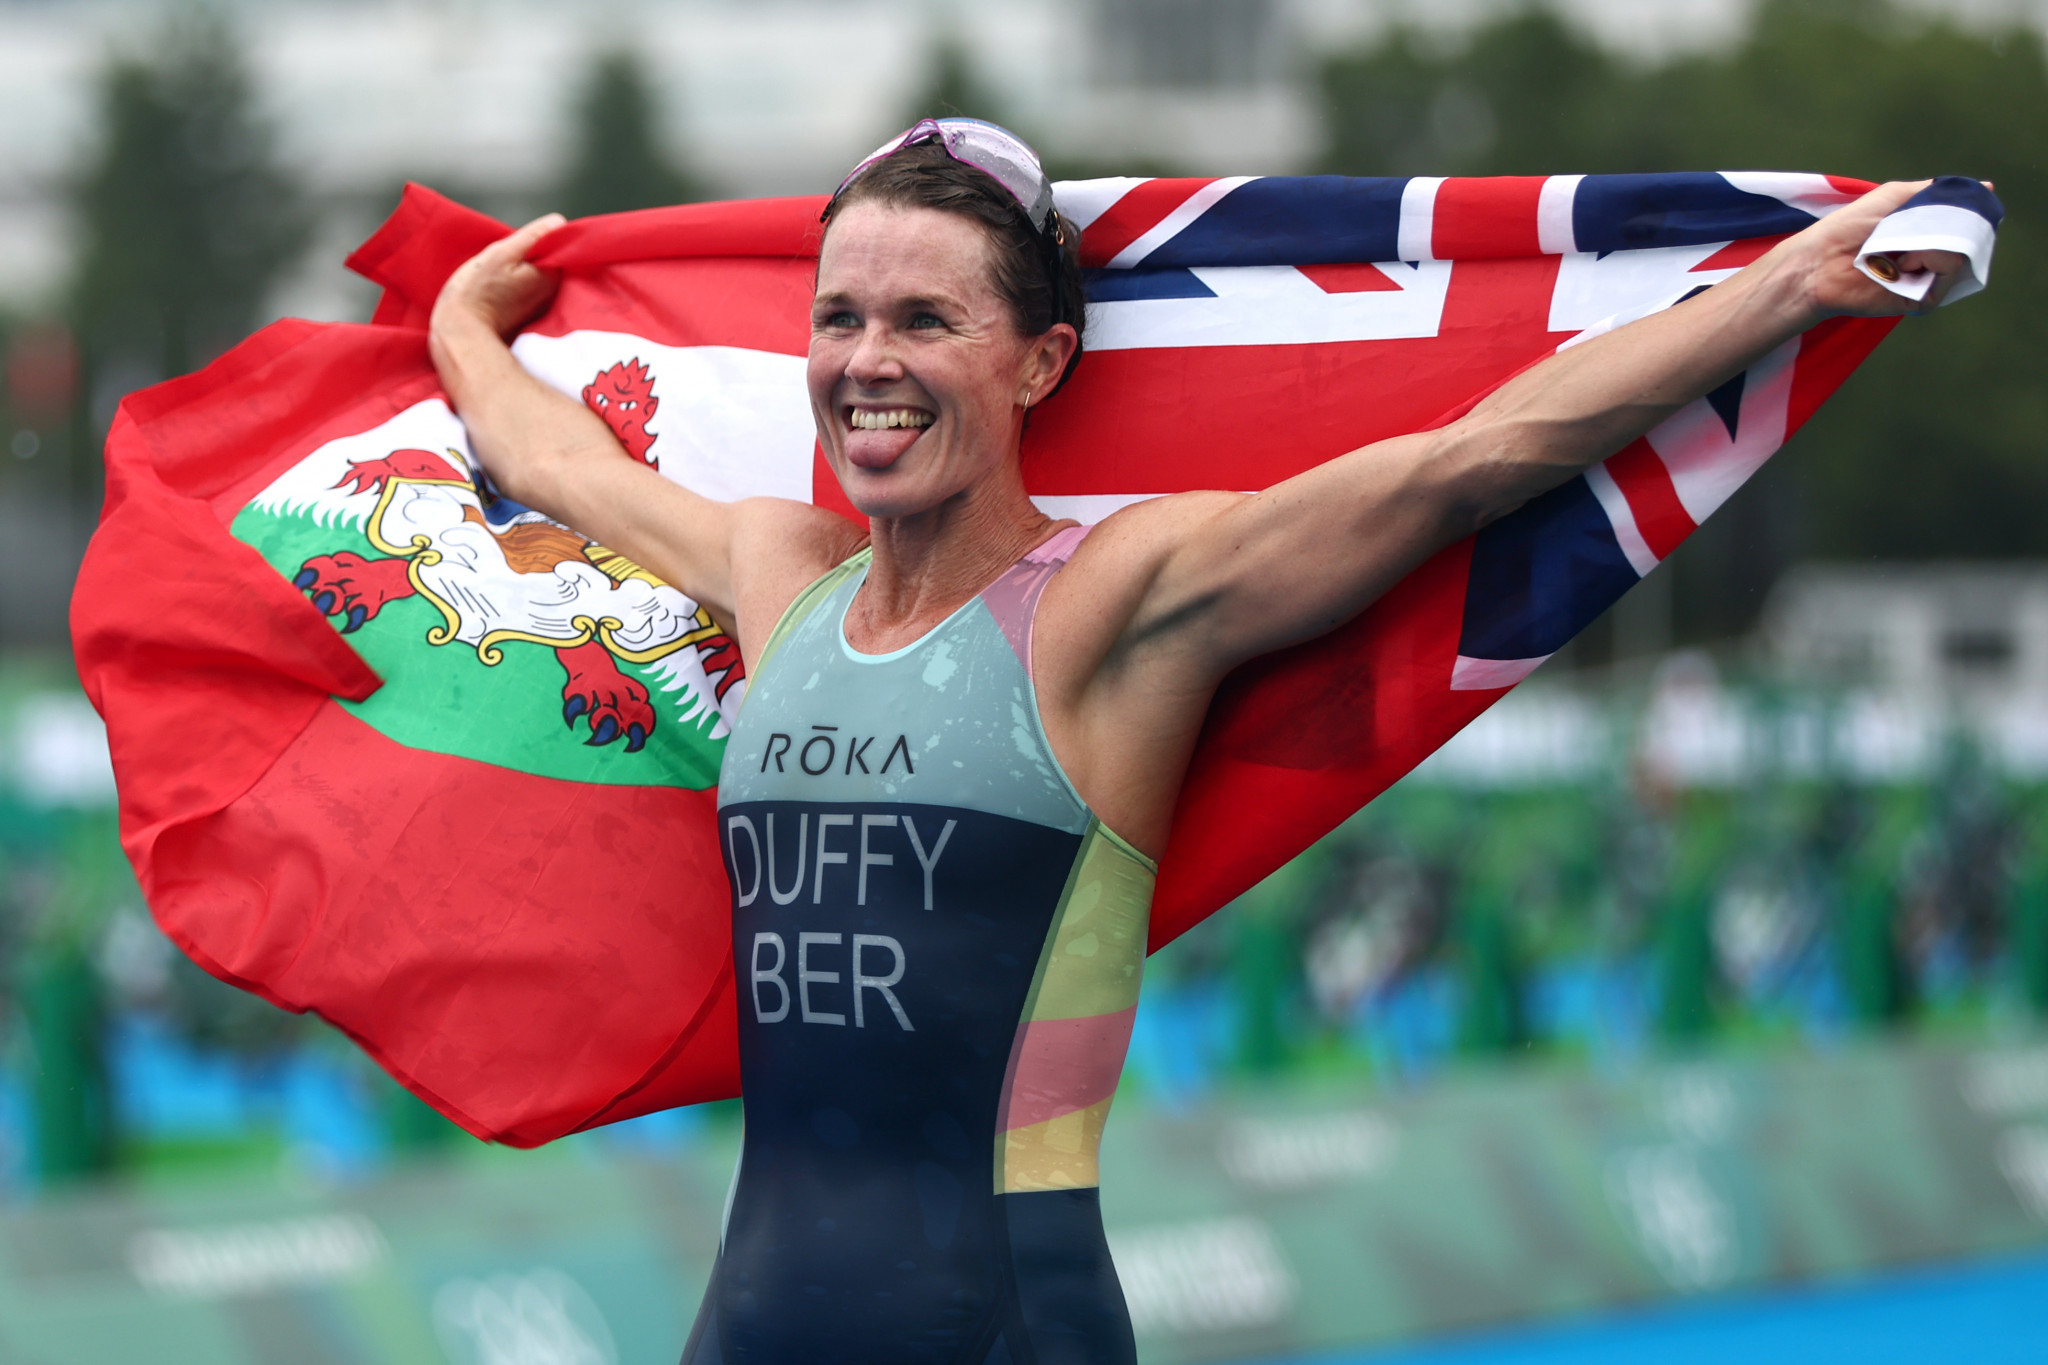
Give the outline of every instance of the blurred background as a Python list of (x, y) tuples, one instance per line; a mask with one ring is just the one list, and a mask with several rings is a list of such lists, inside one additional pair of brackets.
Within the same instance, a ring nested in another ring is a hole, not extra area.
[(426, 1362), (593, 1365), (674, 1359), (703, 1287), (738, 1134), (731, 1105), (660, 1114), (527, 1154), (482, 1148), (403, 1093), (334, 1033), (214, 983), (155, 931), (117, 848), (105, 739), (71, 672), (64, 612), (100, 496), (99, 443), (123, 394), (198, 366), (276, 316), (365, 320), (374, 296), (339, 265), (415, 178), (506, 218), (826, 189), (852, 160), (923, 112), (965, 112), (1009, 123), (1043, 147), (1055, 173), (1477, 174), (1743, 168), (1817, 170), (1874, 179), (1952, 172), (1994, 179), (2009, 209), (1993, 289), (1959, 309), (1903, 326), (1782, 456), (1610, 615), (1436, 757), (1292, 866), (1155, 958), (1104, 1160), (1106, 1218), (1147, 1361), (1789, 1360), (2048, 1360), (2048, 599), (2048, 391), (2040, 300), (2048, 267), (2048, 4), (2038, 0), (1578, 0), (1541, 7), (1472, 0), (420, 0), (284, 0), (203, 7), (122, 0), (0, 0), (0, 1362)]

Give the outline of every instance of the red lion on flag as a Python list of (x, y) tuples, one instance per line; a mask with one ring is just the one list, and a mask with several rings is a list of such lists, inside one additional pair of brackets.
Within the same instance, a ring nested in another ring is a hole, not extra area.
[(631, 360), (618, 362), (600, 373), (580, 391), (583, 402), (602, 417), (629, 454), (651, 467), (659, 469), (659, 459), (650, 453), (656, 437), (646, 427), (658, 410), (660, 400), (654, 395), (652, 377), (647, 366), (637, 356)]

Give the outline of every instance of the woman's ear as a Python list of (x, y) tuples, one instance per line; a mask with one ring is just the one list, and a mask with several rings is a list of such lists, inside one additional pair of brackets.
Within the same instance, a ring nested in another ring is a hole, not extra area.
[(1048, 395), (1066, 369), (1079, 344), (1078, 334), (1069, 323), (1057, 323), (1037, 339), (1026, 361), (1022, 387), (1030, 394), (1024, 406), (1030, 406)]

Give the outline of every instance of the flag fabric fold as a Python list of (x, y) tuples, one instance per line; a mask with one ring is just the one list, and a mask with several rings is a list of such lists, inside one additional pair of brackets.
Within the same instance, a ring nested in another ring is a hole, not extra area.
[(1983, 182), (1963, 177), (1941, 176), (1882, 221), (1855, 258), (1858, 268), (1886, 289), (1917, 302), (1924, 299), (1934, 280), (1933, 271), (1890, 272), (1891, 277), (1873, 270), (1869, 263), (1872, 255), (1941, 249), (1965, 256), (1969, 265), (1968, 272), (1953, 284), (1943, 304), (1977, 293), (1988, 281), (1997, 228), (2003, 217), (2003, 207)]
[[(318, 1011), (418, 1093), (478, 1136), (521, 1144), (737, 1089), (727, 895), (712, 812), (723, 739), (745, 692), (745, 660), (680, 586), (492, 492), (426, 358), (423, 328), (443, 280), (506, 227), (417, 186), (350, 265), (385, 288), (372, 325), (275, 323), (200, 373), (130, 396), (108, 437), (108, 502), (73, 598), (80, 675), (110, 728), (126, 848), (160, 924), (205, 968), (286, 1008)], [(1651, 177), (1115, 179), (1061, 184), (1059, 204), (1081, 226), (1090, 297), (1088, 351), (1070, 386), (1034, 417), (1024, 455), (1028, 489), (1046, 512), (1093, 522), (1141, 498), (1200, 488), (1258, 489), (1372, 441), (1437, 425), (1557, 348), (1710, 286), (1868, 187), (1819, 174), (1727, 173)], [(1886, 333), (1890, 322), (1837, 319), (1787, 345), (1592, 470), (1436, 556), (1350, 625), (1238, 671), (1219, 694), (1185, 785), (1153, 908), (1155, 948), (1241, 893), (1395, 781), (1541, 663), (1663, 559), (1801, 425)], [(851, 513), (817, 450), (802, 376), (822, 197), (686, 206), (579, 221), (545, 239), (534, 259), (564, 274), (557, 300), (513, 345), (527, 369), (604, 416), (629, 456), (712, 497), (789, 496)], [(1905, 242), (1966, 239), (1977, 283), (1987, 278), (1997, 201), (1943, 181), (1888, 222)]]

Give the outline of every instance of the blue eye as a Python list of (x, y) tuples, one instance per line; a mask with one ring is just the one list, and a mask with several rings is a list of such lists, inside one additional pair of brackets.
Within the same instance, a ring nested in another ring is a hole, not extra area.
[(818, 322), (818, 326), (830, 329), (845, 329), (859, 326), (858, 319), (849, 311), (841, 310), (822, 316)]
[(910, 321), (910, 327), (914, 329), (923, 328), (941, 327), (945, 324), (937, 315), (927, 312), (921, 312), (913, 315)]

